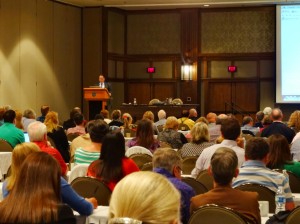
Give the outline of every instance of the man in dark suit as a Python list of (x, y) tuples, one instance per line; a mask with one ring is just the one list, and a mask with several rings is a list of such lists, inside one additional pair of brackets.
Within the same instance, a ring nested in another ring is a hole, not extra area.
[(111, 95), (111, 84), (107, 82), (105, 82), (105, 78), (103, 74), (100, 74), (99, 77), (99, 87), (101, 88), (105, 88), (108, 90), (110, 97)]

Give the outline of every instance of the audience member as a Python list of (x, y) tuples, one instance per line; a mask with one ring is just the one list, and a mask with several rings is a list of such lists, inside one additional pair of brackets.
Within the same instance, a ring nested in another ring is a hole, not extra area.
[(220, 132), (221, 125), (219, 124), (217, 124), (217, 115), (214, 113), (211, 112), (207, 114), (206, 117), (209, 123), (208, 126), (209, 133), (210, 137), (210, 141), (213, 142), (214, 142), (219, 138), (217, 137), (221, 136), (221, 130)]
[(100, 111), (100, 113), (103, 117), (105, 122), (108, 124), (111, 122), (111, 119), (109, 119), (109, 111), (105, 109), (104, 109)]
[(78, 107), (74, 107), (70, 112), (70, 118), (67, 120), (63, 122), (63, 129), (66, 130), (70, 128), (75, 127), (76, 125), (74, 121), (74, 115), (78, 113), (82, 114), (81, 113), (81, 109)]
[(61, 172), (63, 176), (66, 175), (67, 171), (67, 167), (66, 164), (58, 150), (48, 145), (47, 136), (47, 129), (46, 125), (40, 122), (36, 121), (34, 122), (32, 122), (28, 127), (28, 133), (30, 141), (33, 142), (38, 145), (41, 150), (53, 156), (59, 163), (61, 167)]
[(189, 119), (193, 120), (195, 123), (198, 118), (197, 110), (195, 108), (191, 108), (189, 111)]
[(2, 126), (4, 122), (3, 117), (3, 116), (5, 112), (5, 111), (4, 107), (0, 107), (0, 126)]
[(273, 121), (274, 122), (267, 127), (262, 130), (261, 137), (268, 137), (273, 134), (281, 134), (286, 137), (289, 143), (291, 143), (295, 135), (295, 133), (292, 129), (288, 127), (282, 122), (283, 116), (283, 115), (280, 109), (278, 108), (276, 108), (272, 110), (271, 117)]
[(74, 158), (75, 164), (89, 164), (94, 161), (98, 159), (100, 156), (102, 144), (102, 141), (104, 137), (109, 131), (109, 127), (105, 121), (103, 120), (95, 120), (93, 124), (89, 129), (89, 134), (91, 139), (91, 143), (87, 146), (83, 147), (80, 147), (75, 150)]
[(41, 106), (41, 116), (37, 117), (37, 119), (35, 120), (42, 122), (43, 123), (48, 112), (49, 112), (50, 108), (48, 105), (45, 105)]
[(25, 142), (23, 131), (17, 128), (14, 123), (15, 123), (16, 114), (15, 111), (11, 110), (8, 110), (4, 112), (3, 117), (4, 122), (3, 125), (0, 126), (0, 138), (5, 140), (6, 141), (14, 148), (17, 144)]
[(188, 142), (185, 136), (180, 132), (178, 132), (178, 126), (179, 126), (177, 118), (173, 116), (169, 116), (166, 121), (164, 130), (158, 134), (158, 140), (168, 143), (173, 149), (181, 149), (183, 145), (187, 143)]
[(190, 200), (195, 194), (194, 190), (190, 186), (185, 183), (181, 181), (181, 162), (180, 158), (177, 153), (177, 152), (172, 149), (166, 148), (163, 148), (156, 150), (153, 156), (153, 171), (160, 174), (164, 176), (178, 189), (181, 194), (181, 222), (184, 224), (188, 222), (190, 216), (189, 212), (190, 208)]
[(24, 131), (24, 127), (22, 122), (23, 114), (20, 110), (15, 110), (16, 115), (15, 120), (15, 126), (21, 130)]
[(259, 206), (258, 199), (258, 193), (254, 192), (247, 192), (234, 189), (231, 187), (232, 179), (236, 177), (239, 173), (238, 164), (238, 159), (235, 152), (231, 148), (221, 147), (215, 151), (211, 159), (210, 166), (208, 170), (209, 174), (213, 177), (213, 182), (214, 188), (207, 193), (201, 194), (196, 196), (191, 199), (191, 212), (195, 211), (199, 207), (208, 204), (216, 204), (220, 206), (228, 207), (240, 213), (251, 223), (260, 224), (261, 222)]
[(101, 180), (108, 186), (111, 191), (113, 191), (116, 184), (124, 177), (129, 174), (133, 172), (139, 171), (139, 169), (133, 160), (129, 158), (125, 157), (125, 141), (124, 136), (119, 131), (115, 133), (109, 133), (103, 138), (102, 147), (101, 151), (100, 158), (91, 163), (88, 169), (87, 176), (95, 177)]
[(204, 149), (215, 144), (214, 142), (210, 142), (210, 139), (208, 127), (205, 123), (201, 122), (195, 124), (190, 133), (191, 135), (191, 142), (183, 145), (182, 149), (180, 151), (181, 157), (183, 158), (191, 156), (200, 156), (200, 155)]
[(248, 141), (246, 146), (245, 153), (245, 157), (246, 161), (244, 162), (242, 166), (239, 170), (239, 174), (236, 178), (233, 183), (233, 188), (243, 184), (248, 183), (253, 183), (263, 185), (267, 187), (272, 191), (276, 192), (279, 186), (283, 186), (286, 200), (286, 210), (292, 210), (295, 206), (293, 201), (293, 197), (290, 189), (288, 177), (286, 177), (282, 174), (275, 171), (273, 171), (266, 167), (266, 163), (268, 162), (269, 150), (269, 146), (267, 142), (262, 138), (254, 137)]
[(263, 111), (264, 115), (271, 115), (272, 111), (272, 108), (270, 107), (265, 107)]
[(258, 111), (256, 114), (256, 123), (252, 126), (254, 127), (263, 128), (263, 123), (262, 123), (264, 116), (264, 115), (263, 111)]
[(110, 128), (111, 126), (115, 126), (120, 127), (124, 125), (124, 124), (121, 120), (121, 111), (119, 110), (113, 110), (112, 114), (111, 115), (112, 120), (109, 124)]
[(271, 169), (284, 169), (289, 171), (300, 177), (300, 162), (298, 162), (292, 161), (292, 157), (289, 145), (286, 139), (283, 135), (278, 134), (274, 134), (269, 137), (268, 140), (270, 148), (270, 152), (268, 157), (268, 161), (266, 166)]
[(122, 179), (117, 185), (112, 194), (109, 209), (109, 224), (122, 223), (135, 223), (138, 221), (143, 223), (164, 224), (179, 223), (180, 217), (180, 195), (177, 189), (164, 177), (153, 172), (145, 171), (135, 172)]
[(132, 139), (127, 142), (128, 147), (136, 146), (140, 146), (144, 147), (148, 149), (153, 153), (156, 149), (160, 147), (160, 144), (158, 140), (154, 138), (153, 131), (153, 126), (151, 121), (147, 119), (144, 119), (137, 122), (137, 128), (136, 137)]
[(74, 115), (74, 121), (76, 125), (75, 127), (71, 128), (70, 128), (67, 130), (67, 134), (77, 134), (82, 135), (86, 133), (85, 130), (84, 119), (83, 115), (78, 113)]
[(253, 127), (253, 119), (249, 116), (245, 116), (243, 119), (243, 123), (242, 121), (243, 126), (241, 128), (241, 132), (242, 130), (243, 134), (249, 134), (253, 136), (257, 136), (256, 135), (259, 131), (260, 129), (256, 127)]
[(153, 124), (157, 125), (156, 126), (158, 129), (158, 126), (162, 126), (165, 125), (166, 121), (166, 113), (165, 111), (161, 109), (161, 110), (158, 111), (157, 115), (159, 120)]
[(158, 131), (159, 132), (156, 125), (154, 123), (154, 115), (152, 111), (147, 111), (143, 114), (143, 118), (141, 119), (149, 119), (151, 122), (153, 127), (153, 131), (154, 135), (158, 135)]
[(35, 121), (36, 121), (36, 114), (34, 110), (32, 109), (28, 109), (24, 110), (22, 119), (22, 123), (24, 128), (24, 131), (27, 132), (27, 128), (29, 124)]
[(70, 157), (69, 149), (69, 145), (67, 137), (63, 127), (59, 126), (58, 113), (53, 111), (49, 111), (46, 116), (44, 123), (46, 125), (47, 129), (47, 136), (52, 139), (55, 145), (55, 148), (59, 151), (63, 158), (66, 163), (69, 163)]
[(129, 113), (125, 113), (122, 115), (122, 119), (124, 124), (122, 127), (124, 129), (128, 129), (132, 130), (136, 129), (136, 127), (133, 123), (132, 125), (133, 120), (131, 115)]
[(233, 118), (230, 118), (223, 120), (221, 126), (221, 133), (224, 140), (220, 144), (216, 144), (206, 148), (203, 150), (196, 162), (196, 165), (191, 174), (195, 178), (196, 178), (200, 171), (207, 169), (209, 168), (211, 158), (214, 153), (218, 148), (223, 147), (227, 147), (233, 149), (237, 155), (238, 159), (238, 163), (239, 167), (241, 166), (244, 161), (244, 157), (245, 153), (244, 149), (238, 146), (236, 141), (237, 139), (240, 135), (240, 126), (238, 120), (237, 120)]
[(181, 114), (182, 116), (182, 117), (178, 119), (179, 126), (181, 124), (186, 124), (189, 128), (189, 130), (191, 130), (195, 123), (194, 121), (189, 118), (189, 111), (185, 109), (184, 109)]
[(291, 114), (287, 123), (288, 127), (289, 127), (294, 130), (296, 134), (300, 131), (300, 111), (298, 110), (295, 111)]
[(14, 186), (8, 196), (0, 204), (0, 223), (72, 223), (77, 224), (72, 209), (68, 206), (61, 203), (60, 184), (61, 171), (57, 162), (53, 157), (43, 152), (35, 152), (27, 156), (21, 167), (20, 172), (17, 176)]
[(268, 127), (273, 122), (270, 116), (271, 115), (265, 115), (262, 122), (263, 126), (264, 127), (260, 128), (260, 132), (262, 132), (264, 128)]

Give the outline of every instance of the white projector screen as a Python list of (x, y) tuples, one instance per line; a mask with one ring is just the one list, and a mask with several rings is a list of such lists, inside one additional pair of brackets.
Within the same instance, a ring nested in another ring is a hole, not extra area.
[(276, 103), (300, 103), (300, 5), (278, 5), (276, 11), (276, 55)]

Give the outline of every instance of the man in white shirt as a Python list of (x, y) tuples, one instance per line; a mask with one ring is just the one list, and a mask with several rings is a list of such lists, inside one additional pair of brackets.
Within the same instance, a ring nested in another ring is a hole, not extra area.
[(224, 119), (221, 124), (221, 134), (224, 139), (221, 144), (216, 144), (204, 149), (203, 151), (200, 155), (196, 162), (196, 165), (191, 174), (193, 178), (197, 177), (200, 171), (207, 169), (210, 165), (211, 158), (217, 149), (221, 147), (226, 147), (230, 148), (237, 154), (238, 160), (238, 167), (242, 167), (241, 166), (245, 159), (245, 157), (244, 159), (245, 153), (244, 149), (238, 146), (236, 140), (240, 135), (241, 132), (240, 127), (239, 121), (233, 118), (227, 118), (229, 119)]

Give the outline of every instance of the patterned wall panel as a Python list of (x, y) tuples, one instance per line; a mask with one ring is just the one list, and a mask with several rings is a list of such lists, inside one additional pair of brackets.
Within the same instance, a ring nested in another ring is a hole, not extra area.
[(124, 22), (125, 18), (124, 15), (114, 12), (110, 11), (108, 13), (108, 52), (111, 53), (115, 53), (124, 54), (124, 40), (125, 26)]
[(221, 12), (202, 12), (200, 21), (201, 25), (200, 37), (201, 39), (201, 53), (237, 53), (270, 52), (275, 52), (275, 10), (269, 10), (243, 11)]
[(127, 20), (127, 54), (159, 54), (176, 53), (180, 53), (180, 14), (176, 13), (166, 13), (164, 14), (136, 14), (128, 15)]

